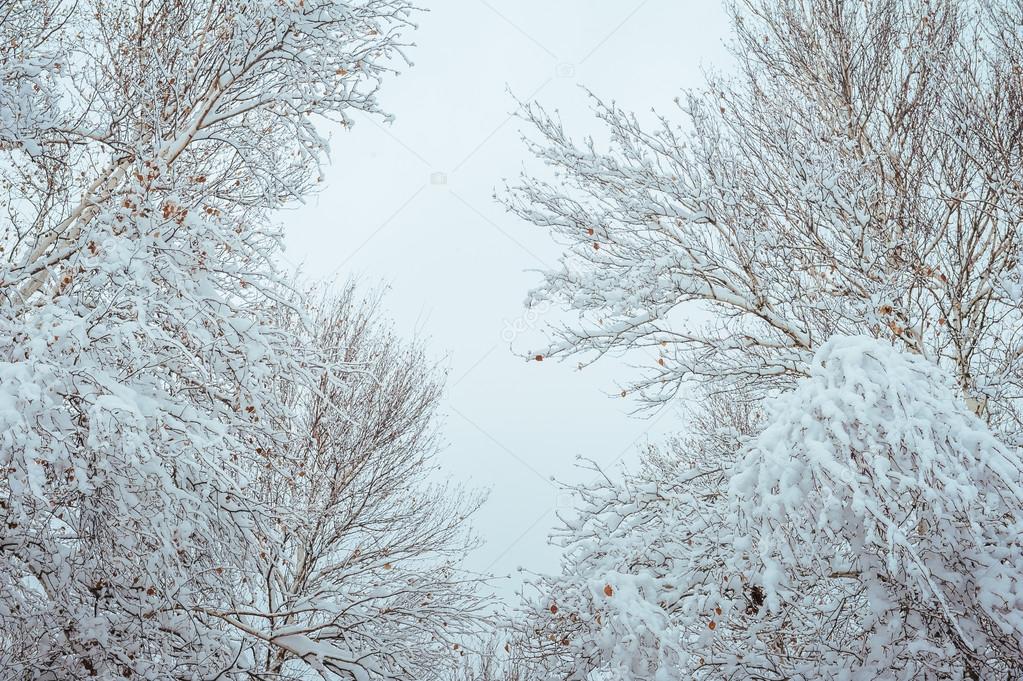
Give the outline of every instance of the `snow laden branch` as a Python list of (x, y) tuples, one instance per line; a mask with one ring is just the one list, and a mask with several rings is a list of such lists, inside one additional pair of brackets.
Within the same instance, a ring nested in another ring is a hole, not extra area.
[(578, 499), (577, 513), (560, 515), (562, 525), (554, 531), (553, 541), (565, 549), (560, 574), (535, 578), (527, 586), (519, 619), (514, 620), (511, 653), (532, 669), (527, 678), (555, 678), (579, 681), (604, 676), (644, 680), (716, 678), (715, 667), (702, 667), (694, 643), (709, 635), (708, 625), (715, 613), (703, 592), (720, 584), (722, 562), (733, 550), (726, 531), (727, 483), (742, 446), (757, 429), (763, 415), (747, 400), (731, 400), (709, 397), (691, 435), (645, 451), (641, 470), (616, 481), (591, 463), (582, 468), (593, 475), (593, 482), (571, 487)]
[[(23, 26), (9, 17), (4, 26), (12, 58), (62, 96), (50, 103), (44, 137), (8, 140), (16, 152), (11, 161), (22, 180), (7, 187), (27, 212), (18, 222), (38, 225), (35, 231), (10, 230), (5, 250), (11, 266), (6, 280), (26, 300), (56, 275), (55, 266), (85, 252), (89, 227), (99, 213), (114, 206), (143, 212), (139, 197), (160, 194), (159, 210), (179, 219), (191, 212), (231, 211), (248, 220), (244, 210), (272, 208), (305, 195), (316, 181), (316, 165), (326, 152), (325, 141), (315, 128), (315, 117), (335, 118), (348, 125), (352, 108), (378, 113), (374, 94), (392, 56), (399, 53), (398, 30), (408, 26), (409, 5), (401, 0), (281, 2), (220, 0), (216, 2), (103, 3), (96, 12), (61, 4), (37, 22), (37, 31), (47, 42), (36, 45), (19, 30)], [(59, 186), (61, 209), (39, 200)], [(14, 2), (12, 16), (35, 11), (31, 3)], [(64, 52), (60, 62), (52, 56), (55, 49)], [(36, 54), (45, 45), (45, 62)]]
[(566, 246), (561, 267), (547, 273), (529, 301), (553, 301), (578, 314), (579, 322), (557, 330), (544, 355), (600, 356), (611, 350), (650, 348), (659, 354), (635, 385), (648, 405), (664, 404), (693, 378), (716, 382), (722, 389), (749, 382), (765, 390), (786, 387), (805, 374), (814, 351), (834, 333), (865, 334), (888, 339), (953, 371), (966, 396), (989, 409), (993, 420), (1016, 423), (1015, 404), (1021, 383), (1019, 229), (1023, 169), (1020, 153), (1023, 49), (1016, 30), (1023, 16), (1019, 3), (989, 2), (982, 10), (951, 1), (889, 0), (865, 3), (842, 0), (750, 2), (733, 7), (735, 76), (711, 76), (705, 91), (685, 93), (678, 101), (678, 116), (661, 115), (652, 124), (594, 96), (594, 106), (605, 133), (598, 139), (574, 139), (555, 116), (536, 103), (525, 108), (529, 149), (551, 172), (522, 178), (503, 195), (509, 210), (550, 232)]

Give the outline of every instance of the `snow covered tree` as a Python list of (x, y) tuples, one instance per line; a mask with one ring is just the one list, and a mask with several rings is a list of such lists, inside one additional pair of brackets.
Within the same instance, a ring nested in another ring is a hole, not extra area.
[(508, 208), (567, 244), (560, 268), (548, 272), (530, 300), (562, 303), (579, 321), (558, 328), (543, 357), (579, 355), (584, 362), (635, 349), (658, 353), (632, 388), (653, 408), (697, 387), (728, 401), (740, 395), (739, 409), (694, 409), (695, 437), (647, 458), (640, 473), (579, 486), (580, 509), (554, 536), (566, 549), (561, 574), (532, 580), (515, 644), (532, 656), (539, 678), (582, 679), (1014, 679), (1023, 668), (1019, 589), (1023, 571), (1018, 535), (1023, 514), (1020, 403), (1023, 351), (1019, 231), (1022, 220), (1023, 4), (1012, 0), (960, 3), (949, 0), (750, 0), (733, 5), (737, 75), (711, 77), (706, 93), (687, 93), (681, 104), (683, 125), (662, 116), (653, 128), (613, 104), (595, 103), (610, 143), (571, 139), (559, 120), (534, 103), (524, 114), (540, 135), (530, 149), (553, 169), (553, 177), (525, 177), (505, 195)]
[(740, 435), (751, 422), (744, 416), (713, 438), (697, 437), (677, 448), (678, 457), (654, 457), (661, 469), (581, 487), (582, 507), (558, 534), (567, 548), (562, 575), (537, 580), (515, 644), (530, 652), (541, 677), (575, 679), (612, 677), (654, 681), (673, 679), (1015, 679), (1023, 672), (1023, 462), (1017, 450), (1005, 446), (962, 401), (956, 381), (933, 363), (868, 337), (837, 337), (822, 345), (811, 362), (810, 375), (767, 407), (766, 424), (754, 438)]
[(6, 677), (51, 679), (110, 678), (183, 679), (242, 678), (271, 641), (237, 616), (265, 574), (265, 546), (282, 540), (274, 511), (261, 497), (259, 470), (287, 454), (295, 407), (277, 389), (284, 375), (300, 390), (317, 386), (326, 362), (312, 343), (279, 325), (279, 310), (293, 299), (272, 265), (281, 243), (268, 213), (314, 188), (326, 145), (315, 124), (323, 116), (347, 123), (350, 109), (378, 112), (375, 91), (401, 49), (400, 32), (409, 26), (410, 6), (403, 0), (101, 0), (75, 3), (56, 0), (9, 0), (0, 7), (0, 184), (5, 208), (0, 230), (0, 464), (6, 473), (0, 484), (0, 665)]
[(460, 562), (474, 545), (466, 522), (481, 500), (427, 480), (436, 469), (432, 459), (438, 448), (437, 413), (442, 381), (419, 347), (400, 342), (377, 317), (379, 295), (360, 300), (351, 284), (338, 296), (327, 294), (311, 321), (316, 343), (333, 365), (346, 368), (339, 381), (327, 368), (313, 389), (282, 380), (283, 399), (298, 414), (283, 456), (268, 457), (260, 482), (263, 497), (278, 513), (280, 542), (267, 547), (258, 597), (235, 616), (259, 631), (267, 644), (257, 657), (260, 678), (286, 678), (303, 668), (296, 658), (322, 656), (322, 666), (346, 677), (416, 681), (439, 678), (461, 663), (463, 643), (487, 624), (481, 579), (460, 569)]
[(3, 5), (3, 36), (8, 39), (0, 47), (0, 145), (5, 151), (16, 145), (38, 154), (43, 140), (54, 133), (57, 121), (53, 116), (57, 105), (50, 75), (60, 71), (60, 50), (52, 29), (62, 21), (63, 17), (49, 2), (10, 2)]
[[(735, 551), (724, 567), (729, 580), (707, 590), (712, 599), (718, 590), (725, 611), (720, 633), (737, 622), (737, 635), (751, 638), (745, 662), (775, 669), (776, 678), (825, 674), (835, 678), (967, 679), (1013, 679), (1023, 674), (1023, 460), (1018, 450), (1005, 446), (962, 402), (956, 383), (930, 361), (895, 350), (887, 342), (861, 337), (837, 337), (824, 344), (814, 357), (809, 378), (773, 405), (768, 425), (750, 446), (729, 485), (729, 520)], [(763, 589), (764, 605), (751, 615), (733, 596), (754, 585)], [(708, 652), (705, 663), (734, 666), (734, 650)]]
[(1023, 43), (1018, 28), (1023, 21), (1023, 4), (1010, 0), (963, 3), (952, 0), (746, 0), (733, 5), (735, 76), (711, 76), (705, 92), (690, 92), (680, 100), (681, 123), (665, 115), (653, 126), (612, 104), (595, 101), (610, 141), (574, 140), (555, 116), (532, 104), (524, 115), (534, 129), (530, 150), (553, 169), (553, 177), (525, 177), (504, 196), (508, 207), (527, 221), (549, 229), (567, 248), (560, 268), (549, 271), (531, 299), (559, 303), (579, 314), (579, 323), (559, 329), (543, 356), (583, 353), (587, 362), (610, 351), (646, 347), (661, 354), (634, 386), (651, 405), (663, 404), (696, 378), (713, 381), (722, 389), (753, 382), (766, 392), (806, 375), (813, 352), (834, 333), (884, 336), (954, 372), (964, 394), (1007, 432), (1018, 432), (1017, 401), (1023, 381), (1023, 323), (1018, 230), (1023, 214)]

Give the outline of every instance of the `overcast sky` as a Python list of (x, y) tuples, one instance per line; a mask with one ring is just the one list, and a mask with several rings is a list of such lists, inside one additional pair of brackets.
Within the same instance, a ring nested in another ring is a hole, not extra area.
[[(414, 65), (383, 85), (381, 105), (396, 118), (390, 126), (360, 115), (351, 132), (334, 131), (325, 191), (299, 210), (285, 214), (288, 262), (302, 264), (306, 276), (322, 278), (357, 276), (367, 285), (389, 283), (385, 310), (401, 334), (426, 340), (430, 352), (450, 370), (444, 409), (446, 446), (441, 464), (451, 477), (491, 491), (489, 501), (474, 522), (486, 543), (468, 567), (513, 576), (518, 565), (538, 572), (556, 570), (558, 552), (546, 544), (556, 508), (568, 502), (551, 480), (576, 481), (584, 476), (575, 466), (577, 453), (605, 464), (633, 460), (639, 447), (679, 428), (682, 414), (670, 409), (645, 419), (629, 415), (635, 404), (616, 396), (615, 382), (633, 375), (623, 362), (610, 358), (580, 372), (573, 362), (525, 362), (523, 355), (540, 344), (543, 323), (557, 313), (531, 314), (522, 306), (527, 292), (540, 281), (536, 270), (555, 264), (559, 250), (548, 234), (509, 215), (492, 197), (504, 178), (514, 178), (528, 161), (521, 139), (522, 122), (510, 116), (516, 104), (507, 91), (559, 110), (569, 132), (598, 133), (584, 87), (637, 112), (672, 112), (674, 96), (703, 82), (701, 68), (728, 68), (726, 18), (718, 0), (423, 0), (430, 11), (421, 16), (409, 55)], [(500, 590), (506, 594), (519, 582), (515, 575)]]

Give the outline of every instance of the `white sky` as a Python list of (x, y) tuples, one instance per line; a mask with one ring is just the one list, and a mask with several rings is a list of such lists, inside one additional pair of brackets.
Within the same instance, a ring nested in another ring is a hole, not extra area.
[[(424, 0), (431, 10), (421, 16), (409, 55), (416, 65), (383, 85), (381, 105), (397, 119), (389, 126), (359, 114), (353, 131), (333, 134), (333, 164), (325, 176), (326, 190), (303, 207), (284, 216), (289, 259), (312, 278), (358, 277), (368, 288), (382, 281), (390, 284), (385, 313), (403, 335), (426, 339), (430, 351), (450, 368), (444, 411), (447, 446), (440, 463), (453, 479), (491, 490), (489, 500), (474, 524), (486, 543), (467, 567), (513, 576), (500, 590), (507, 595), (518, 583), (516, 565), (535, 571), (556, 570), (558, 553), (545, 539), (556, 521), (554, 511), (568, 500), (549, 479), (580, 480), (575, 458), (578, 453), (604, 464), (634, 457), (638, 447), (679, 428), (681, 415), (672, 409), (646, 419), (628, 415), (635, 405), (616, 396), (615, 382), (634, 375), (625, 364), (610, 357), (580, 373), (574, 362), (527, 362), (521, 356), (540, 343), (544, 319), (527, 314), (523, 304), (527, 291), (540, 281), (536, 270), (555, 263), (559, 250), (547, 233), (508, 214), (492, 197), (504, 177), (515, 178), (528, 159), (520, 138), (522, 122), (510, 116), (515, 104), (508, 92), (559, 110), (568, 130), (576, 134), (599, 133), (582, 86), (631, 110), (671, 112), (673, 98), (685, 88), (702, 85), (701, 67), (724, 68), (730, 61), (723, 46), (728, 24), (718, 0)], [(511, 329), (523, 325), (534, 327), (515, 335)]]

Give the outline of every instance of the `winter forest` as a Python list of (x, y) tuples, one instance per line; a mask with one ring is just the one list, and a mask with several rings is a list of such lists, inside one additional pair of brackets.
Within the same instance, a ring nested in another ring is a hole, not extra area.
[[(468, 17), (448, 33), (476, 50), (478, 79), (438, 90), (416, 58), (456, 49), (420, 26), (444, 26), (454, 14), (420, 0), (0, 0), (0, 581), (0, 681), (115, 679), (175, 681), (354, 681), (1023, 680), (1023, 0), (755, 0), (578, 4), (551, 31), (577, 26), (585, 54), (524, 91), (491, 67), (506, 44), (488, 39), (477, 16), (501, 24), (523, 50), (558, 59), (541, 24), (525, 24), (512, 3), (467, 0), (453, 6)], [(506, 119), (443, 173), (432, 167), (430, 133), (403, 138), (387, 96), (401, 83), (428, 83), (419, 112), (452, 99), (447, 135), (471, 137), (461, 103), (496, 88)], [(446, 257), (486, 266), (431, 302), (442, 322), (395, 323), (386, 279), (414, 272), (425, 292), (447, 277)], [(528, 461), (446, 397), (469, 373), (504, 401), (481, 402), (495, 424), (529, 412), (537, 427)], [(395, 241), (370, 278), (331, 244), (358, 252), (422, 191), (447, 191), (447, 215), (406, 214), (416, 231)], [(466, 301), (515, 281), (516, 307), (479, 361), (436, 339), (455, 316), (463, 329), (488, 325), (489, 306)], [(370, 177), (376, 154), (358, 140), (382, 140), (432, 171), (408, 201), (396, 188), (404, 165)], [(697, 60), (681, 35), (701, 31), (696, 9), (721, 13), (720, 58)], [(500, 531), (551, 507), (518, 538), (539, 535), (546, 555), (501, 538), (493, 562), (478, 558)], [(462, 427), (484, 436), (468, 458), (492, 477), (483, 481), (447, 455)], [(294, 232), (333, 270), (323, 277), (292, 261)], [(542, 91), (553, 78), (579, 81), (571, 112)], [(484, 255), (454, 233), (463, 222), (503, 244)], [(372, 225), (363, 225), (352, 186), (377, 185)], [(651, 44), (692, 71), (640, 66)], [(466, 195), (467, 173), (487, 187), (486, 208)], [(528, 486), (498, 467), (506, 460), (538, 474)], [(334, 196), (338, 203), (315, 219), (290, 217)], [(457, 171), (479, 152), (499, 171)], [(599, 59), (615, 61), (631, 78), (599, 76)], [(512, 147), (484, 146), (502, 129), (515, 134)], [(559, 467), (553, 483), (536, 469), (546, 460)], [(544, 251), (525, 267), (512, 253)], [(491, 373), (490, 352), (512, 369)], [(628, 30), (643, 19), (657, 38)], [(587, 25), (611, 17), (590, 41)], [(629, 433), (625, 452), (608, 433)]]

